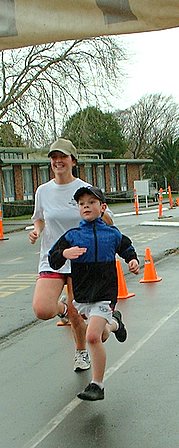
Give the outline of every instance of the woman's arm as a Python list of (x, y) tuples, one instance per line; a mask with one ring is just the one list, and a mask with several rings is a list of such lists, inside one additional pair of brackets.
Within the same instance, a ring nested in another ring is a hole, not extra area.
[(103, 213), (102, 219), (105, 223), (109, 225), (113, 225), (114, 223), (112, 219), (112, 214), (109, 214), (107, 210), (105, 210), (104, 215)]
[(45, 224), (44, 220), (38, 219), (34, 222), (34, 231), (33, 229), (30, 233), (29, 231), (29, 239), (32, 245), (33, 244), (36, 242), (44, 228)]

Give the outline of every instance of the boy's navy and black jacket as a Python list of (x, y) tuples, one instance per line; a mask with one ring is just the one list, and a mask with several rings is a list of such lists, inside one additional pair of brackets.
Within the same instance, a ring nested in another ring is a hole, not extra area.
[(75, 246), (84, 247), (88, 250), (80, 257), (71, 261), (71, 271), (74, 295), (75, 300), (80, 303), (89, 303), (101, 301), (110, 301), (116, 304), (117, 294), (117, 280), (116, 261), (115, 257), (116, 253), (125, 260), (126, 263), (133, 259), (137, 259), (137, 255), (130, 239), (124, 235), (114, 226), (107, 225), (101, 218), (98, 218), (91, 222), (83, 220), (80, 223), (78, 228), (69, 229), (54, 245), (50, 250), (48, 257), (50, 266), (55, 270), (59, 269), (65, 264), (66, 260), (63, 256), (63, 250)]

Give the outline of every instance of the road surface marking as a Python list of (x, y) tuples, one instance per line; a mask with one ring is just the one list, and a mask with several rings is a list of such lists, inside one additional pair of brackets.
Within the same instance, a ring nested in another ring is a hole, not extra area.
[(23, 260), (23, 257), (17, 257), (19, 258), (16, 258), (3, 262), (0, 263), (4, 265), (14, 263), (20, 260)]
[(157, 221), (146, 221), (142, 223), (139, 223), (140, 226), (161, 226), (165, 227), (163, 226), (174, 227), (179, 227), (179, 222), (173, 222), (169, 221), (171, 222)]
[(6, 297), (15, 293), (20, 290), (22, 290), (28, 288), (35, 283), (37, 276), (36, 274), (14, 274), (14, 275), (7, 277), (2, 280), (0, 280), (0, 298)]
[[(117, 371), (142, 347), (171, 317), (179, 311), (179, 304), (177, 307), (171, 310), (171, 312), (159, 320), (157, 324), (148, 332), (128, 351), (117, 361), (114, 365), (107, 369), (104, 380), (105, 382)], [(25, 444), (23, 448), (35, 448), (47, 437), (48, 437), (67, 416), (83, 402), (76, 397), (68, 404), (37, 433), (30, 441)]]

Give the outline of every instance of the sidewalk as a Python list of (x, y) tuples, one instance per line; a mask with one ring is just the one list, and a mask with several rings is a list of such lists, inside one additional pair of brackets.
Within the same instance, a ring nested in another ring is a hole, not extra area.
[(28, 220), (20, 220), (7, 219), (3, 220), (3, 226), (4, 234), (6, 234), (22, 230), (25, 230), (27, 226), (31, 226), (32, 225), (32, 221), (30, 219)]
[[(139, 216), (146, 216), (146, 220), (139, 225), (153, 225), (162, 226), (166, 225), (171, 226), (179, 226), (179, 207), (175, 207), (172, 209), (169, 208), (169, 203), (163, 203), (163, 214), (162, 218), (158, 219), (158, 206), (154, 204), (155, 205), (146, 208), (143, 203), (139, 210)], [(11, 233), (16, 231), (25, 230), (31, 230), (25, 228), (33, 225), (30, 218), (25, 220), (18, 219), (12, 220), (14, 219), (3, 219), (3, 226), (4, 234)], [(124, 204), (109, 204), (110, 208), (114, 214), (114, 218), (119, 215), (123, 216), (127, 213), (130, 216), (135, 215), (135, 210), (133, 204), (128, 203)], [(150, 215), (155, 212), (155, 215), (151, 217)]]

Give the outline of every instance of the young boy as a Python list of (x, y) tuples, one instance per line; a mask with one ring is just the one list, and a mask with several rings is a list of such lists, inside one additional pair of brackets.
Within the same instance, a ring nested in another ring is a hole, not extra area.
[(124, 342), (127, 337), (127, 332), (123, 323), (120, 311), (112, 311), (110, 304), (117, 302), (117, 289), (116, 254), (122, 257), (128, 264), (129, 270), (135, 274), (139, 273), (139, 266), (137, 255), (130, 239), (124, 235), (114, 226), (107, 225), (101, 218), (107, 206), (102, 191), (94, 186), (79, 188), (75, 193), (74, 198), (78, 204), (82, 220), (78, 228), (75, 228), (68, 231), (56, 242), (49, 252), (49, 263), (53, 269), (57, 269), (61, 268), (67, 259), (71, 259), (71, 269), (74, 297), (74, 304), (80, 314), (84, 314), (88, 319), (88, 323), (86, 337), (90, 351), (92, 363), (92, 381), (78, 396), (80, 399), (93, 401), (104, 399), (104, 389), (103, 380), (105, 369), (106, 359), (106, 355), (103, 343), (112, 331), (119, 342)]

